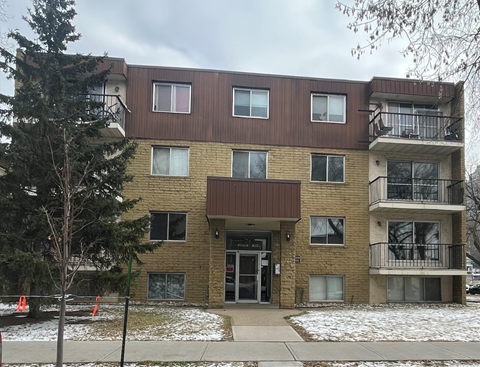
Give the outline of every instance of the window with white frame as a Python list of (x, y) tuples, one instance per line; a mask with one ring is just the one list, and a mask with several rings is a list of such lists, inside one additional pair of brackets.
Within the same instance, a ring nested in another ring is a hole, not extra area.
[(441, 301), (441, 277), (387, 277), (387, 302), (410, 302)]
[(157, 112), (189, 113), (190, 113), (191, 101), (191, 85), (187, 84), (158, 83), (154, 83), (154, 97), (153, 110)]
[(186, 238), (187, 213), (167, 212), (151, 212), (150, 239), (152, 241), (185, 241)]
[(310, 243), (315, 245), (319, 244), (334, 245), (344, 245), (344, 218), (332, 217), (311, 217), (310, 234)]
[(267, 152), (249, 151), (237, 151), (233, 150), (232, 167), (232, 177), (241, 178), (267, 178)]
[(343, 156), (322, 155), (318, 154), (311, 154), (311, 181), (326, 182), (344, 182), (344, 175), (345, 157)]
[(329, 95), (312, 93), (311, 98), (311, 121), (325, 122), (346, 123), (346, 97), (339, 95)]
[(269, 117), (269, 90), (248, 89), (234, 88), (233, 91), (234, 94), (233, 99), (233, 115), (236, 116), (248, 117), (265, 118)]
[(185, 297), (185, 274), (165, 273), (148, 273), (148, 300), (183, 300)]
[(313, 302), (316, 301), (344, 301), (344, 277), (335, 275), (310, 275), (309, 286), (309, 300)]
[(189, 148), (173, 147), (152, 147), (152, 167), (151, 171), (153, 175), (183, 176), (189, 176)]

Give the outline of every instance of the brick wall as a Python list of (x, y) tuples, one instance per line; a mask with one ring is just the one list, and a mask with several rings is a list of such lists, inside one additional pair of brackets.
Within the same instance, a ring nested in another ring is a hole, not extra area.
[[(222, 264), (222, 275), (224, 261), (219, 259), (216, 252), (212, 255), (213, 248), (218, 249), (218, 243), (212, 240), (212, 234), (205, 216), (207, 176), (231, 177), (232, 149), (268, 150), (268, 178), (302, 180), (302, 219), (295, 225), (294, 232), (295, 253), (289, 254), (288, 263), (294, 260), (294, 255), (301, 255), (302, 263), (294, 265), (295, 283), (286, 284), (277, 276), (273, 276), (273, 301), (278, 303), (282, 287), (289, 290), (282, 295), (290, 307), (294, 299), (295, 288), (304, 288), (304, 301), (308, 300), (309, 274), (331, 274), (345, 275), (345, 302), (368, 302), (369, 285), (368, 262), (368, 151), (317, 149), (270, 146), (261, 146), (173, 141), (153, 141), (141, 140), (134, 160), (128, 171), (135, 177), (133, 182), (126, 185), (124, 193), (127, 198), (142, 197), (142, 201), (131, 211), (124, 218), (140, 217), (151, 211), (184, 211), (188, 213), (187, 226), (187, 240), (183, 242), (167, 242), (154, 253), (142, 256), (143, 265), (140, 274), (133, 286), (133, 297), (138, 300), (147, 298), (147, 272), (180, 272), (186, 274), (186, 302), (206, 302), (206, 290), (210, 281), (210, 300), (216, 304), (220, 302), (218, 294), (211, 291), (214, 285), (223, 286), (218, 274), (211, 271), (210, 263)], [(190, 147), (189, 177), (151, 176), (151, 149), (152, 145)], [(310, 153), (345, 154), (345, 183), (310, 183)], [(328, 216), (345, 217), (345, 246), (310, 245), (310, 216)], [(285, 240), (276, 230), (272, 237), (273, 263), (285, 262), (278, 252), (281, 243)]]
[[(209, 277), (209, 282), (208, 286), (209, 290), (209, 306), (212, 308), (219, 308), (223, 307), (224, 301), (225, 273), (225, 243), (226, 239), (225, 234), (225, 219), (212, 219), (210, 223), (210, 248)], [(218, 230), (219, 238), (215, 238), (215, 231)]]

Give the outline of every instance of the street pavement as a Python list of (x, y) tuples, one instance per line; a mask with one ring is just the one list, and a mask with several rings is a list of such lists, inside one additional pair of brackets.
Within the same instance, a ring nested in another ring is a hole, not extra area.
[[(215, 342), (173, 341), (169, 342), (153, 341), (131, 341), (126, 344), (125, 362), (153, 361), (158, 362), (189, 362), (270, 361), (274, 362), (313, 361), (392, 361), (421, 360), (460, 360), (465, 361), (480, 360), (480, 342), (320, 342)], [(111, 341), (66, 341), (64, 349), (64, 363), (95, 362), (120, 362), (121, 342)], [(3, 363), (54, 363), (56, 355), (56, 342), (3, 341)]]

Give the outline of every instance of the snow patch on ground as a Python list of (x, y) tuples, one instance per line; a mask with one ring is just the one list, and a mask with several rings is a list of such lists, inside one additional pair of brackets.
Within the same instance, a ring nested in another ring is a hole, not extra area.
[[(128, 335), (127, 340), (133, 340), (180, 341), (217, 341), (222, 340), (224, 336), (223, 327), (223, 318), (218, 315), (209, 313), (201, 309), (193, 308), (165, 307), (161, 307), (157, 306), (136, 306), (132, 307), (131, 311), (157, 313), (172, 320), (164, 325), (151, 325)], [(99, 339), (94, 337), (86, 340), (121, 340), (121, 332), (112, 337)]]
[[(168, 365), (168, 367), (243, 367), (248, 366), (250, 367), (257, 364), (238, 362), (210, 362), (188, 363), (181, 363), (169, 362), (168, 364), (164, 363), (158, 365), (164, 367)], [(118, 363), (78, 363), (74, 364), (64, 364), (65, 367), (114, 367), (118, 366)], [(55, 364), (4, 364), (4, 366), (13, 367), (55, 367)], [(153, 367), (157, 365), (153, 363), (146, 364), (148, 365), (138, 363), (125, 363), (124, 366), (129, 367)]]
[[(197, 308), (167, 307), (160, 305), (134, 305), (130, 307), (130, 312), (155, 313), (170, 320), (162, 325), (151, 324), (143, 328), (130, 328), (127, 335), (128, 341), (139, 340), (178, 341), (186, 340), (205, 341), (215, 341), (224, 339), (223, 321), (222, 317)], [(123, 320), (124, 305), (118, 304), (100, 304), (98, 314), (94, 316), (67, 316), (64, 330), (65, 340), (85, 341), (90, 340), (121, 340), (123, 323), (113, 330), (105, 322), (113, 320)], [(55, 341), (57, 336), (58, 318), (50, 320), (2, 327), (3, 340), (12, 341)], [(67, 305), (67, 313), (79, 311), (87, 311), (90, 315), (94, 306), (88, 305)], [(12, 314), (12, 309), (0, 304), (0, 310), (6, 314)], [(49, 307), (46, 311), (58, 311), (57, 307)], [(134, 320), (130, 313), (129, 322)]]
[(309, 311), (302, 315), (289, 318), (293, 324), (302, 328), (309, 334), (314, 341), (347, 341), (351, 342), (368, 341), (372, 342), (379, 341), (478, 341), (478, 330), (480, 330), (480, 313), (477, 305), (468, 306), (456, 305), (408, 305), (351, 305), (337, 306)]

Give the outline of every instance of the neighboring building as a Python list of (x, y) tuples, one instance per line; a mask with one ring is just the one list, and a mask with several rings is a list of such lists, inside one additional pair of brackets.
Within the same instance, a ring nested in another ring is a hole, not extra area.
[(110, 94), (105, 99), (113, 121), (105, 133), (106, 137), (134, 136), (138, 143), (137, 155), (129, 168), (135, 180), (125, 187), (124, 197), (144, 199), (127, 215), (132, 218), (151, 213), (153, 219), (148, 241), (164, 241), (164, 245), (153, 253), (142, 256), (143, 264), (132, 288), (135, 300), (175, 300), (191, 303), (208, 303), (210, 307), (223, 307), (225, 302), (278, 304), (285, 309), (306, 302), (380, 303), (412, 301), (465, 302), (465, 245), (463, 86), (446, 83), (427, 84), (413, 81), (375, 77), (367, 82), (266, 75), (231, 72), (127, 65), (123, 59), (108, 59), (116, 64), (100, 94)]

